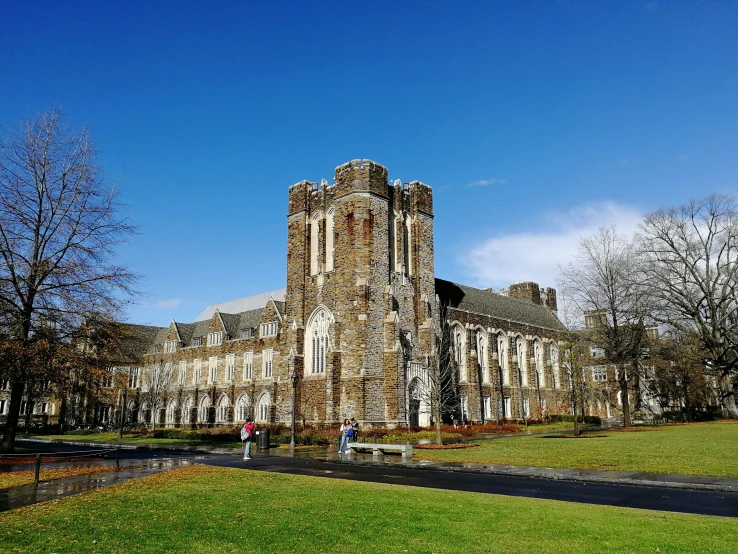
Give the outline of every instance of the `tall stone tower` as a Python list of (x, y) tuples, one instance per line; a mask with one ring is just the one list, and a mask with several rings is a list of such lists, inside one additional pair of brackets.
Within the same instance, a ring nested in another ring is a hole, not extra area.
[(423, 363), (430, 339), (431, 320), (435, 311), (432, 192), (429, 186), (419, 182), (389, 184), (387, 168), (370, 160), (354, 160), (335, 168), (335, 184), (301, 181), (289, 189), (287, 288), (285, 312), (285, 336), (290, 348), (290, 369), (300, 375), (298, 410), (307, 421), (339, 421), (347, 417), (355, 417), (364, 425), (393, 425), (407, 423), (409, 400), (408, 386), (412, 369)]

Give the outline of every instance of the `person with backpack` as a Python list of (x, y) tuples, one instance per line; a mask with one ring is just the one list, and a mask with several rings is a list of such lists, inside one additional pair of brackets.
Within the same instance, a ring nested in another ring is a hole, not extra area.
[(253, 421), (250, 417), (244, 425), (241, 430), (241, 440), (245, 442), (244, 460), (250, 460), (251, 456), (250, 454), (252, 441), (254, 433), (255, 426)]

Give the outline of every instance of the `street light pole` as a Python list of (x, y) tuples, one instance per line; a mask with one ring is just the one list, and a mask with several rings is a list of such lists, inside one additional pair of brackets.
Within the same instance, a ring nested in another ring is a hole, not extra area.
[(294, 448), (296, 445), (295, 437), (296, 415), (296, 389), (299, 377), (299, 376), (294, 369), (290, 371), (289, 376), (292, 382), (293, 387), (292, 394), (291, 426), (291, 434), (290, 447)]

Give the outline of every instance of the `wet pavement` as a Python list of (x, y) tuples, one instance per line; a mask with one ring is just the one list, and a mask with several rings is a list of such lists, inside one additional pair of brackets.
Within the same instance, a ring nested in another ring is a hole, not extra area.
[[(148, 461), (128, 460), (122, 462), (119, 470), (100, 472), (88, 475), (83, 475), (47, 481), (42, 481), (37, 484), (25, 485), (8, 489), (0, 489), (0, 512), (48, 501), (89, 491), (168, 470), (191, 463), (188, 459), (156, 459)], [(90, 462), (88, 466), (108, 466), (116, 463), (113, 458), (98, 462)], [(69, 466), (69, 464), (54, 464), (43, 465), (43, 469), (48, 469)], [(21, 470), (28, 470), (30, 466), (24, 465)], [(84, 466), (84, 464), (78, 464), (74, 467)]]
[[(0, 511), (44, 501), (97, 488), (190, 463), (323, 477), (538, 498), (689, 513), (738, 517), (738, 479), (682, 475), (667, 475), (636, 472), (622, 472), (473, 464), (449, 464), (402, 458), (398, 455), (373, 455), (369, 453), (338, 454), (334, 448), (275, 448), (265, 451), (256, 451), (251, 461), (242, 460), (242, 450), (233, 448), (203, 449), (175, 452), (176, 446), (163, 450), (147, 444), (143, 447), (128, 447), (120, 450), (121, 470), (43, 483), (0, 492)], [(23, 441), (24, 446), (58, 452), (70, 448), (69, 444)], [(87, 443), (86, 448), (98, 448), (104, 445), (91, 445)], [(100, 463), (109, 466), (109, 460)]]

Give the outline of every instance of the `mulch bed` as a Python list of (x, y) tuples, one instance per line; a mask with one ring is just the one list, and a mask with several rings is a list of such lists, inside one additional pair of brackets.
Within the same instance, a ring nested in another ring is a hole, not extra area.
[(441, 445), (429, 444), (417, 445), (413, 447), (417, 449), (439, 450), (443, 450), (466, 449), (473, 448), (481, 446), (479, 444), (475, 444), (453, 443), (455, 444)]

